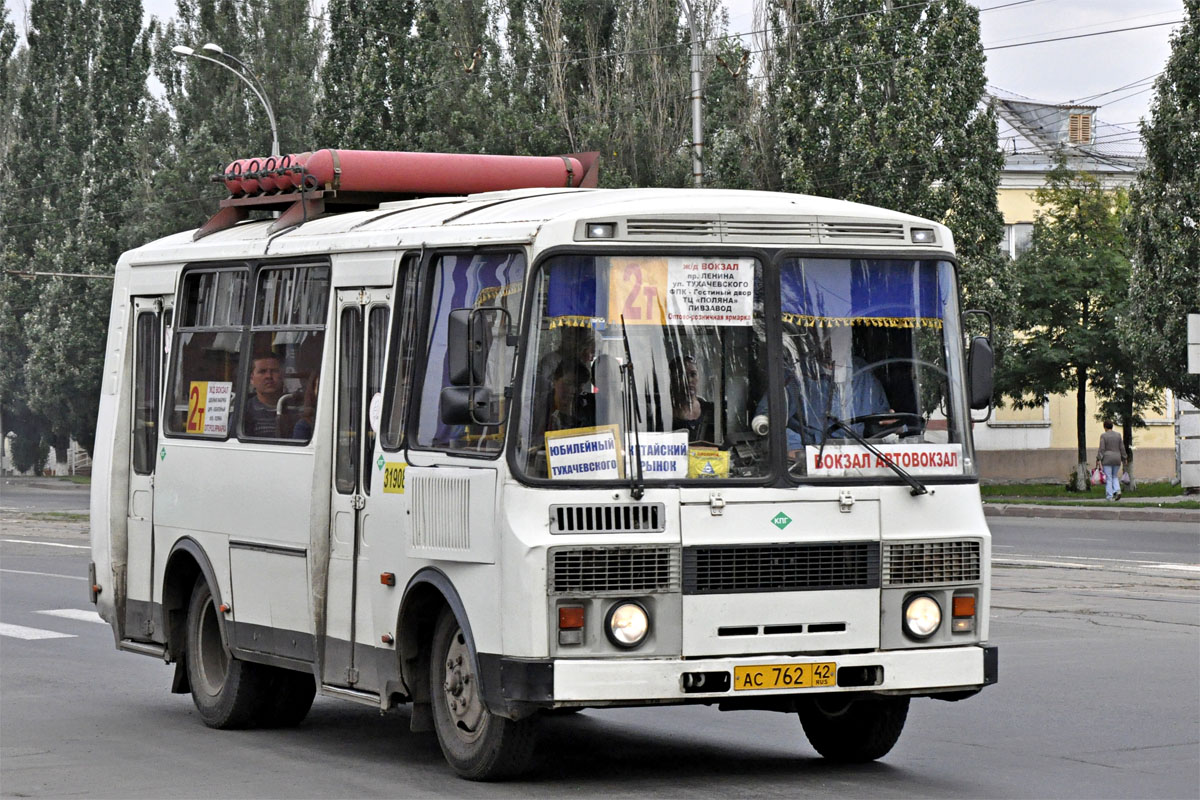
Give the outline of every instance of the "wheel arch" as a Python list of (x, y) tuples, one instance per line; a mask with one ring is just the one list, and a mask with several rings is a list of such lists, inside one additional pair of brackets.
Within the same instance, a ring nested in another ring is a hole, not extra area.
[[(183, 537), (174, 544), (168, 556), (164, 572), (162, 596), (162, 626), (166, 633), (166, 645), (170, 661), (177, 661), (186, 648), (186, 617), (192, 590), (198, 576), (203, 576), (218, 607), (222, 604), (220, 586), (210, 561), (202, 546), (191, 537)], [(224, 615), (217, 615), (222, 638), (226, 646), (231, 645)]]
[(401, 678), (414, 702), (428, 702), (428, 654), (440, 611), (444, 607), (448, 607), (456, 618), (463, 632), (470, 655), (478, 665), (478, 656), (465, 605), (449, 577), (439, 569), (427, 566), (414, 574), (406, 586), (399, 608), (397, 622), (397, 649)]

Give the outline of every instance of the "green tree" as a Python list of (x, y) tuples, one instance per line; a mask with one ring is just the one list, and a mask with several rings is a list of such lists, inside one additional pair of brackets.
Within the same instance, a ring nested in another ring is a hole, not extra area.
[(1200, 313), (1200, 0), (1185, 0), (1186, 20), (1171, 38), (1171, 53), (1164, 71), (1158, 78), (1149, 120), (1142, 120), (1142, 135), (1146, 145), (1147, 163), (1132, 189), (1129, 232), (1133, 245), (1133, 271), (1129, 288), (1129, 311), (1121, 327), (1123, 338), (1140, 368), (1156, 385), (1170, 389), (1178, 395), (1200, 405), (1200, 376), (1187, 374), (1186, 323), (1188, 313)]
[(997, 331), (1010, 330), (1012, 274), (998, 247), (1004, 228), (997, 206), (997, 190), (1003, 158), (998, 149), (995, 113), (983, 100), (986, 83), (977, 9), (962, 0), (934, 0), (918, 3), (883, 0), (771, 0), (769, 17), (774, 33), (773, 68), (768, 78), (766, 119), (778, 129), (777, 156), (784, 189), (877, 205), (941, 221), (953, 230), (967, 303), (987, 308), (997, 317)]
[(176, 0), (176, 18), (157, 30), (154, 38), (153, 71), (162, 85), (167, 118), (154, 122), (160, 128), (170, 127), (159, 165), (152, 170), (155, 224), (159, 235), (202, 224), (216, 209), (222, 192), (209, 182), (232, 159), (270, 155), (270, 127), (263, 105), (240, 79), (227, 69), (193, 58), (178, 58), (171, 49), (182, 44), (220, 61), (221, 57), (200, 49), (204, 43), (214, 43), (246, 64), (260, 80), (277, 117), (281, 154), (312, 149), (317, 111), (317, 78), (324, 36), (311, 12), (308, 0), (264, 0), (244, 3), (236, 0)]
[(1106, 191), (1094, 176), (1070, 169), (1061, 158), (1033, 198), (1043, 210), (1036, 215), (1030, 248), (1015, 263), (1020, 279), (1017, 301), (1018, 336), (999, 381), (1018, 407), (1039, 405), (1045, 395), (1074, 392), (1076, 397), (1077, 465), (1075, 474), (1076, 488), (1083, 490), (1088, 472), (1085, 399), (1090, 384), (1099, 378), (1116, 395), (1116, 386), (1136, 387), (1137, 371), (1121, 351), (1116, 319), (1126, 296), (1129, 276), (1128, 247), (1122, 227), (1129, 200), (1123, 190)]

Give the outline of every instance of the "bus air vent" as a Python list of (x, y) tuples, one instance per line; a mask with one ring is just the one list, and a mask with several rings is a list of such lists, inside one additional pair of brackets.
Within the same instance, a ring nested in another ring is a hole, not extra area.
[(884, 544), (883, 565), (883, 586), (903, 586), (956, 583), (973, 583), (981, 581), (981, 542), (977, 540), (941, 540), (914, 542), (889, 542)]
[(637, 238), (652, 240), (667, 240), (683, 238), (702, 238), (720, 240), (721, 225), (718, 219), (704, 219), (657, 217), (655, 218), (632, 218), (627, 220), (626, 227), (627, 236), (632, 239)]
[(773, 219), (737, 218), (723, 217), (723, 240), (732, 242), (753, 240), (768, 242), (774, 240), (799, 241), (817, 241), (817, 227), (815, 221), (796, 218), (790, 219)]
[(665, 506), (661, 503), (618, 504), (552, 505), (550, 509), (550, 533), (555, 534), (594, 533), (660, 532), (666, 529)]
[(867, 240), (871, 241), (888, 240), (906, 242), (904, 227), (903, 223), (865, 222), (835, 221), (822, 220), (819, 225), (820, 238), (825, 241), (838, 241)]
[(680, 568), (678, 548), (650, 545), (618, 547), (563, 547), (550, 549), (549, 594), (619, 594), (661, 592), (675, 592), (679, 590)]
[(871, 542), (846, 542), (740, 546), (689, 547), (683, 553), (683, 594), (705, 594), (800, 591), (879, 588), (880, 583), (879, 544)]

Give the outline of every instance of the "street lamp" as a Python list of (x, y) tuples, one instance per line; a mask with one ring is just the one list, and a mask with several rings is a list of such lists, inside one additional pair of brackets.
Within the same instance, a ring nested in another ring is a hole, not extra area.
[(236, 57), (227, 53), (219, 46), (211, 42), (203, 45), (202, 49), (231, 60), (241, 68), (240, 70), (221, 60), (197, 53), (194, 49), (181, 45), (174, 46), (171, 51), (179, 57), (189, 57), (213, 63), (230, 71), (247, 85), (263, 105), (270, 125), (272, 137), (272, 156), (280, 156), (280, 151), (276, 121), (273, 110), (266, 96), (265, 89), (256, 75), (245, 63)]

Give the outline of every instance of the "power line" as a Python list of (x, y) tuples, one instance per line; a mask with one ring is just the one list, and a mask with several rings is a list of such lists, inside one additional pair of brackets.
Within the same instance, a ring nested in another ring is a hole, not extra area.
[(1185, 20), (1174, 20), (1167, 22), (1113, 29), (1104, 31), (1038, 40), (1012, 44), (983, 47), (984, 51), (989, 51), (1022, 47), (1053, 42), (1098, 36), (1164, 26), (1169, 25), (1181, 24)]

